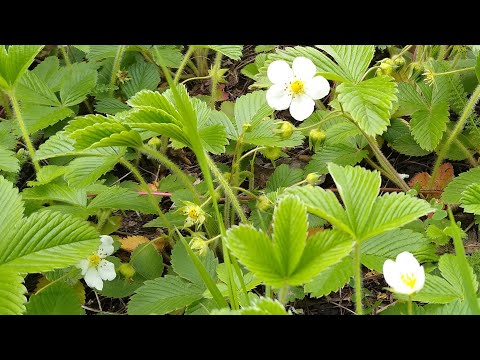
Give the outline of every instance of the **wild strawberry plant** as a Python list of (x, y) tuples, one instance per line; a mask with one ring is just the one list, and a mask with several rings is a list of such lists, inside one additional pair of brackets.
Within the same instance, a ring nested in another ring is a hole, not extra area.
[[(338, 292), (352, 314), (480, 314), (475, 250), (480, 212), (480, 135), (477, 103), (480, 96), (480, 58), (478, 45), (320, 45), (316, 46), (164, 45), (96, 45), (54, 46), (0, 45), (0, 204), (0, 314), (71, 314), (100, 313), (155, 314), (290, 314), (303, 312), (303, 300), (325, 303)], [(105, 299), (117, 300), (120, 307), (105, 308)]]

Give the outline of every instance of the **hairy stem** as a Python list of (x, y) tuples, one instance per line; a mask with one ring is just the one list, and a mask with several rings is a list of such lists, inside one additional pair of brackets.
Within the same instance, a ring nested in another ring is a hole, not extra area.
[(14, 112), (16, 118), (18, 122), (26, 145), (34, 166), (36, 173), (41, 169), (39, 162), (35, 158), (35, 150), (32, 143), (21, 113), (19, 104), (15, 94), (14, 90), (7, 95), (9, 95)]
[(111, 77), (109, 87), (109, 97), (113, 97), (115, 83), (116, 83), (117, 76), (118, 72), (120, 69), (121, 60), (122, 60), (125, 48), (125, 46), (123, 45), (119, 45), (114, 59), (114, 63), (113, 64)]
[(355, 254), (354, 252), (355, 280), (355, 293), (356, 311), (357, 315), (363, 315), (362, 296), (362, 277), (361, 260), (360, 262), (361, 256), (360, 244), (357, 240), (354, 247)]
[(220, 68), (221, 63), (222, 55), (219, 51), (216, 55), (214, 63), (212, 69), (211, 93), (211, 96), (210, 105), (212, 109), (215, 109), (216, 97), (217, 97), (218, 77), (218, 72)]
[(195, 47), (190, 45), (186, 53), (185, 54), (183, 59), (175, 75), (173, 82), (176, 85), (179, 81), (182, 73), (187, 63), (190, 59), (195, 49)]

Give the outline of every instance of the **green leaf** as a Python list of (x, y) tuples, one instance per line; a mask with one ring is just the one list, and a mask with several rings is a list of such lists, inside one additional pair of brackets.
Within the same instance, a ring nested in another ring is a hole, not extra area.
[(130, 296), (141, 286), (142, 286), (146, 279), (137, 273), (130, 279), (127, 279), (117, 273), (117, 275), (115, 279), (111, 281), (105, 281), (104, 286), (100, 293), (103, 296), (113, 298), (124, 298)]
[(338, 262), (350, 253), (353, 246), (353, 242), (350, 236), (340, 231), (333, 229), (319, 232), (308, 239), (303, 253), (294, 274), (290, 277), (289, 282), (293, 285), (298, 285), (306, 283), (310, 281), (323, 270)]
[(12, 183), (0, 176), (0, 203), (2, 207), (2, 211), (0, 211), (0, 234), (2, 234), (2, 238), (0, 238), (0, 247), (1, 249), (2, 239), (4, 243), (6, 241), (12, 236), (18, 225), (22, 222), (24, 210), (24, 205), (21, 197), (18, 192), (18, 189), (14, 187)]
[(255, 300), (249, 307), (243, 308), (239, 311), (241, 315), (290, 315), (285, 309), (283, 305), (277, 300), (272, 299), (263, 297)]
[(1, 267), (15, 270), (22, 273), (31, 272), (42, 272), (73, 265), (90, 255), (99, 245), (99, 235), (93, 226), (86, 222), (72, 216), (49, 211), (35, 213), (17, 225), (14, 233), (10, 232), (12, 235), (0, 239), (0, 263)]
[(433, 103), (430, 108), (419, 110), (413, 113), (410, 124), (411, 124), (411, 131), (414, 138), (419, 145), (424, 149), (428, 151), (434, 150), (439, 143), (446, 129), (447, 123), (449, 119), (448, 102)]
[(35, 72), (27, 71), (21, 79), (17, 87), (16, 92), (19, 97), (22, 101), (34, 103), (38, 105), (56, 106), (60, 106), (61, 104), (54, 92), (50, 88), (46, 82), (38, 77)]
[(402, 252), (407, 251), (413, 254), (419, 262), (429, 262), (437, 260), (436, 251), (435, 246), (421, 233), (406, 229), (396, 229), (381, 234), (367, 240), (361, 244), (361, 260), (362, 264), (369, 268), (379, 272), (383, 272), (383, 264), (388, 259), (395, 259), (397, 255)]
[[(184, 225), (185, 220), (185, 216), (178, 212), (171, 211), (165, 214), (166, 217), (170, 222), (172, 226), (181, 227)], [(158, 217), (146, 223), (143, 227), (168, 227), (160, 217)]]
[(444, 305), (430, 304), (423, 307), (425, 311), (425, 315), (472, 315), (470, 308), (467, 301), (456, 300)]
[(365, 230), (362, 234), (362, 239), (366, 239), (386, 231), (398, 228), (411, 222), (420, 217), (436, 210), (430, 206), (429, 203), (424, 200), (413, 197), (405, 193), (387, 193), (382, 196), (377, 198), (371, 213), (369, 213), (370, 219)]
[(240, 60), (242, 55), (243, 45), (207, 45), (207, 47), (224, 55), (234, 60)]
[(48, 166), (43, 166), (37, 173), (37, 181), (32, 181), (28, 182), (29, 187), (30, 186), (35, 186), (49, 183), (56, 179), (57, 179), (65, 174), (66, 169), (64, 166), (50, 165), (46, 165)]
[(116, 54), (118, 49), (118, 45), (89, 45), (89, 49), (87, 52), (87, 58), (90, 62), (94, 62), (108, 58), (113, 58)]
[(20, 170), (20, 166), (18, 158), (15, 157), (15, 153), (12, 151), (0, 145), (0, 170), (2, 170), (8, 172), (12, 172), (16, 173)]
[(81, 103), (93, 89), (97, 82), (97, 71), (92, 68), (86, 63), (74, 63), (68, 68), (60, 90), (60, 96), (63, 106), (72, 106)]
[(282, 164), (276, 168), (274, 172), (270, 177), (267, 182), (265, 190), (266, 192), (270, 192), (275, 191), (281, 188), (286, 188), (295, 184), (303, 180), (303, 171), (300, 169), (291, 167), (286, 164)]
[(147, 196), (141, 196), (136, 192), (128, 189), (117, 187), (110, 187), (109, 189), (99, 194), (92, 200), (88, 206), (88, 210), (94, 211), (105, 208), (106, 209), (115, 209), (139, 211), (148, 214), (155, 214), (158, 212), (150, 202)]
[(82, 188), (87, 186), (99, 179), (102, 175), (111, 170), (117, 163), (122, 155), (122, 153), (115, 155), (92, 157), (79, 157), (70, 162), (66, 168), (65, 179), (67, 181), (68, 185), (74, 188)]
[(315, 45), (332, 56), (337, 63), (342, 69), (346, 75), (347, 80), (354, 82), (360, 82), (368, 67), (373, 58), (375, 49), (373, 45)]
[(143, 141), (137, 131), (133, 130), (128, 130), (124, 125), (117, 123), (99, 123), (80, 130), (77, 130), (70, 134), (70, 137), (76, 140), (74, 145), (76, 149), (83, 149), (99, 147), (121, 146), (140, 147), (143, 145)]
[(262, 91), (257, 91), (242, 96), (237, 99), (235, 104), (234, 111), (237, 133), (239, 135), (243, 133), (243, 124), (250, 123), (254, 129), (256, 124), (256, 123), (273, 113), (273, 109), (268, 106), (266, 98), (266, 92)]
[(466, 294), (468, 290), (465, 287), (465, 282), (471, 282), (473, 288), (477, 293), (478, 289), (478, 284), (476, 276), (471, 266), (468, 264), (469, 279), (464, 278), (461, 271), (459, 270), (461, 267), (460, 262), (457, 256), (450, 254), (445, 254), (441, 256), (438, 265), (438, 267), (441, 272), (442, 276), (450, 283), (457, 293), (461, 295), (461, 299), (465, 300), (467, 296)]
[(425, 284), (423, 288), (418, 293), (413, 295), (412, 298), (415, 301), (419, 301), (423, 302), (432, 303), (445, 304), (453, 301), (459, 298), (458, 292), (444, 279), (440, 277), (429, 274), (425, 274)]
[(470, 186), (462, 193), (461, 204), (465, 211), (476, 214), (480, 214), (480, 183), (477, 183)]
[(345, 285), (354, 275), (352, 257), (346, 256), (339, 262), (327, 268), (314, 277), (313, 280), (305, 285), (305, 292), (310, 294), (315, 297), (319, 298), (321, 297), (337, 291)]
[(47, 127), (55, 124), (61, 120), (74, 115), (74, 112), (70, 108), (60, 107), (53, 107), (33, 104), (31, 103), (24, 103), (22, 107), (22, 114), (24, 118), (24, 121), (29, 133), (34, 133)]
[(156, 66), (153, 64), (147, 63), (142, 60), (141, 62), (137, 62), (128, 68), (128, 75), (131, 79), (127, 81), (122, 85), (122, 89), (127, 98), (131, 97), (141, 90), (156, 90), (157, 87), (160, 81), (160, 76)]
[(251, 271), (268, 284), (280, 287), (284, 285), (283, 279), (280, 273), (282, 273), (279, 262), (275, 255), (273, 244), (266, 234), (248, 225), (241, 224), (241, 225), (230, 228), (227, 233), (226, 244), (233, 254)]
[(86, 313), (81, 306), (80, 300), (74, 289), (70, 286), (63, 282), (58, 282), (42, 291), (37, 295), (35, 294), (31, 296), (26, 306), (27, 310), (26, 315), (82, 315)]
[(170, 68), (178, 68), (183, 60), (183, 56), (181, 52), (181, 46), (175, 45), (156, 45), (152, 48), (156, 49), (152, 52), (155, 60), (157, 64), (159, 64), (158, 59), (158, 53), (161, 56), (165, 65)]
[(44, 45), (10, 45), (7, 52), (5, 45), (0, 45), (0, 86), (8, 90), (12, 89), (20, 78), (32, 63), (36, 56), (42, 49)]
[(398, 101), (399, 107), (395, 114), (396, 117), (399, 117), (412, 114), (419, 109), (429, 107), (424, 97), (423, 98), (412, 84), (404, 83), (398, 83)]
[(405, 121), (401, 119), (391, 119), (391, 126), (387, 130), (382, 136), (389, 144), (393, 149), (402, 154), (412, 156), (423, 156), (429, 154), (430, 152), (423, 149), (419, 146), (413, 137), (411, 133), (410, 125)]
[(340, 144), (322, 146), (312, 157), (305, 169), (305, 174), (316, 172), (321, 175), (328, 173), (327, 163), (331, 162), (340, 165), (355, 165), (368, 155), (368, 151), (357, 148), (359, 147), (338, 143)]
[(306, 244), (307, 230), (308, 225), (307, 220), (307, 214), (305, 206), (296, 197), (290, 196), (285, 196), (278, 204), (275, 208), (273, 218), (273, 234), (274, 248), (279, 264), (282, 276), (288, 279), (291, 274), (293, 274), (299, 262)]
[(360, 240), (361, 236), (365, 229), (372, 220), (371, 215), (381, 184), (381, 175), (376, 171), (369, 171), (361, 167), (353, 167), (349, 166), (343, 167), (330, 163), (327, 166), (330, 174), (337, 185), (338, 191), (343, 201), (346, 211), (347, 218), (349, 219), (349, 225), (356, 235), (356, 239)]
[(24, 278), (14, 271), (0, 267), (0, 315), (19, 315), (25, 312), (25, 306), (26, 298), (24, 294), (28, 291), (23, 284)]
[(165, 275), (167, 276), (152, 280), (146, 281), (144, 286), (140, 287), (132, 297), (128, 305), (128, 313), (133, 315), (164, 314), (184, 307), (201, 298), (203, 290), (194, 284), (187, 282), (176, 276)]
[(382, 134), (390, 123), (390, 113), (393, 107), (393, 102), (397, 99), (395, 94), (396, 90), (396, 84), (390, 76), (380, 76), (363, 81), (357, 84), (349, 83), (342, 83), (337, 87), (338, 99), (342, 105), (345, 111), (349, 113), (365, 133), (372, 136)]
[(480, 55), (477, 55), (475, 69), (476, 76), (479, 82), (480, 82)]
[(352, 235), (353, 233), (349, 226), (348, 218), (343, 208), (332, 191), (308, 185), (309, 186), (295, 187), (286, 189), (284, 194), (292, 194), (297, 196), (307, 207), (307, 211), (326, 220), (336, 227)]
[(260, 122), (253, 126), (252, 131), (245, 133), (243, 140), (244, 143), (249, 144), (260, 146), (289, 147), (297, 146), (302, 144), (304, 136), (299, 132), (294, 132), (291, 137), (287, 139), (283, 139), (278, 133), (275, 133), (278, 127), (273, 119), (265, 118)]
[[(185, 248), (180, 242), (177, 242), (172, 251), (171, 262), (173, 271), (181, 277), (195, 284), (196, 286), (205, 290), (206, 286), (200, 274), (192, 261)], [(212, 250), (207, 250), (207, 253), (203, 256), (198, 257), (201, 262), (205, 267), (210, 277), (215, 281), (217, 276), (216, 271), (218, 261)]]
[(99, 113), (107, 114), (111, 114), (113, 115), (119, 112), (126, 111), (130, 109), (130, 107), (116, 98), (102, 98), (104, 99), (99, 99), (95, 105), (95, 111)]
[(450, 204), (461, 204), (462, 193), (472, 184), (478, 182), (478, 179), (480, 179), (480, 167), (476, 167), (462, 173), (453, 179), (447, 186), (444, 190), (441, 199), (443, 201)]
[(207, 151), (214, 154), (220, 154), (225, 152), (225, 147), (228, 143), (224, 126), (218, 124), (210, 126), (199, 129), (198, 133), (204, 148)]
[(160, 277), (162, 274), (164, 269), (162, 256), (161, 256), (153, 245), (148, 243), (146, 244), (141, 244), (137, 246), (131, 256), (131, 264), (138, 273), (143, 277), (147, 279), (154, 279)]
[(22, 193), (23, 199), (27, 200), (37, 200), (48, 201), (52, 200), (80, 206), (85, 207), (87, 204), (87, 200), (86, 191), (84, 188), (74, 189), (70, 187), (66, 184), (60, 184), (50, 183), (45, 185), (41, 185), (31, 188), (26, 188)]

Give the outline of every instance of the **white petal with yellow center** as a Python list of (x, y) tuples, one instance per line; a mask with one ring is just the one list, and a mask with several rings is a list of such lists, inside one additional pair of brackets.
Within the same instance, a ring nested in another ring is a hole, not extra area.
[(303, 57), (299, 57), (295, 58), (292, 64), (293, 73), (295, 77), (295, 78), (306, 81), (306, 80), (310, 80), (315, 76), (316, 72), (316, 67), (310, 59)]
[(267, 91), (266, 96), (267, 102), (270, 107), (276, 110), (283, 110), (288, 109), (291, 103), (292, 99), (292, 95), (286, 91), (286, 84), (277, 84), (271, 86)]
[(115, 271), (114, 264), (106, 260), (101, 260), (97, 269), (99, 275), (103, 280), (107, 280), (111, 281), (111, 280), (115, 279), (116, 275)]
[(77, 267), (81, 269), (81, 274), (84, 275), (85, 275), (89, 267), (89, 260), (85, 259), (83, 260), (81, 260), (77, 265)]
[(313, 99), (316, 100), (321, 99), (328, 95), (330, 91), (330, 84), (323, 76), (318, 76), (305, 82), (305, 93)]
[(289, 82), (293, 79), (293, 72), (289, 65), (286, 61), (280, 60), (272, 62), (269, 66), (267, 70), (267, 75), (270, 81), (274, 84), (285, 84)]
[(103, 282), (96, 268), (92, 267), (90, 267), (87, 271), (84, 277), (86, 283), (89, 287), (94, 288), (98, 290), (102, 290), (103, 288)]
[(383, 266), (384, 278), (393, 291), (401, 294), (410, 295), (422, 289), (425, 282), (425, 273), (423, 268), (412, 254), (408, 252), (403, 252), (396, 257), (396, 261), (386, 260)]
[(302, 95), (297, 95), (293, 97), (290, 107), (290, 113), (294, 119), (298, 121), (302, 121), (309, 117), (313, 112), (315, 103), (309, 96), (305, 94), (300, 94)]

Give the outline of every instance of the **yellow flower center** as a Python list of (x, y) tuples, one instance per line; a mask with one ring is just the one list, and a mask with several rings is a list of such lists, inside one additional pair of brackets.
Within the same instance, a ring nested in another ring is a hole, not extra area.
[(295, 94), (302, 94), (304, 91), (304, 85), (303, 81), (299, 80), (294, 80), (290, 85), (291, 91)]
[(100, 256), (96, 254), (92, 254), (94, 255), (89, 256), (89, 262), (90, 266), (97, 267), (99, 264), (101, 260)]
[(189, 209), (188, 213), (188, 217), (189, 217), (195, 221), (198, 220), (198, 219), (200, 215), (199, 211), (195, 208), (190, 208), (192, 209)]
[(412, 289), (413, 289), (415, 285), (417, 280), (413, 273), (409, 273), (407, 274), (401, 274), (401, 279), (403, 283)]

